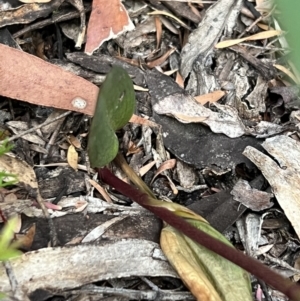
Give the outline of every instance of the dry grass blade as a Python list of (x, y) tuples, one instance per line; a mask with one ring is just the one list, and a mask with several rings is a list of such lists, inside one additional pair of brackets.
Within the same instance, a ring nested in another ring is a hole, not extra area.
[(196, 101), (203, 105), (207, 103), (207, 102), (212, 103), (217, 101), (221, 99), (225, 94), (225, 92), (220, 90), (216, 91), (213, 91), (213, 92), (202, 95), (196, 96), (194, 97)]
[(147, 14), (150, 15), (164, 15), (169, 17), (173, 19), (177, 22), (182, 26), (185, 28), (190, 29), (190, 27), (185, 24), (185, 23), (175, 16), (167, 12), (163, 11), (156, 10)]
[(154, 180), (155, 180), (157, 176), (166, 170), (174, 168), (176, 164), (176, 160), (174, 159), (170, 159), (162, 163), (156, 172), (152, 180), (151, 179), (151, 184), (152, 184)]
[(297, 84), (299, 85), (299, 82), (295, 75), (289, 70), (285, 67), (281, 65), (277, 64), (274, 64), (273, 66), (287, 75)]
[(162, 65), (175, 50), (175, 48), (172, 48), (167, 51), (167, 52), (157, 59), (148, 63), (147, 64), (147, 65), (149, 68), (153, 68), (157, 66)]
[(95, 181), (90, 179), (89, 181), (98, 191), (102, 196), (106, 202), (112, 204), (113, 202), (110, 197), (108, 193), (106, 192), (104, 188), (103, 188)]
[(156, 32), (156, 36), (157, 40), (156, 49), (159, 49), (161, 43), (162, 33), (162, 25), (161, 21), (159, 17), (155, 17), (155, 22)]
[(267, 31), (261, 32), (260, 33), (249, 36), (244, 38), (231, 40), (227, 40), (220, 42), (214, 46), (216, 47), (214, 48), (219, 48), (217, 49), (229, 47), (240, 43), (244, 41), (257, 40), (261, 40), (266, 39), (280, 35), (284, 32), (276, 30), (275, 30), (271, 30)]

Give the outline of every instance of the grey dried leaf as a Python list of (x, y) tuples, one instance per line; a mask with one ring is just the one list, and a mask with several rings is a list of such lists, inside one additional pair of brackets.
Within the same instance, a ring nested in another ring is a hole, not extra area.
[[(43, 139), (36, 135), (31, 133), (23, 135), (22, 136), (21, 138), (30, 142), (36, 144), (44, 146), (45, 145), (45, 141)], [(9, 127), (14, 134), (17, 135), (21, 133), (14, 128), (9, 126)]]
[(285, 128), (283, 126), (273, 123), (265, 121), (260, 121), (259, 123), (250, 130), (252, 135), (256, 136), (258, 138), (266, 138), (273, 135), (278, 134), (284, 131)]
[(212, 51), (214, 46), (217, 42), (223, 32), (225, 27), (230, 34), (232, 28), (236, 23), (236, 18), (238, 17), (237, 10), (239, 10), (241, 6), (242, 0), (219, 0), (208, 9), (202, 21), (196, 30), (193, 31), (190, 35), (188, 41), (182, 50), (182, 56), (180, 72), (184, 79), (186, 79), (191, 71), (193, 67), (194, 62), (198, 56), (205, 56)]
[(246, 98), (246, 99), (249, 103), (251, 107), (259, 111), (260, 112), (265, 112), (266, 108), (265, 101), (266, 101), (268, 86), (268, 82), (260, 75), (258, 75), (257, 79), (256, 84), (253, 90)]
[(300, 190), (300, 143), (293, 139), (282, 135), (268, 138), (262, 145), (265, 149), (276, 161), (252, 147), (248, 146), (243, 153), (248, 158), (260, 169), (272, 188), (278, 202), (297, 233), (298, 237), (300, 237), (300, 224), (299, 220), (300, 204), (299, 200)]
[[(19, 24), (27, 24), (39, 18), (45, 17), (52, 13), (52, 12), (57, 10), (61, 5), (64, 0), (54, 0), (48, 3), (30, 3), (18, 6), (9, 9), (4, 11), (0, 11), (0, 28), (8, 25)], [(19, 3), (19, 1), (11, 0), (7, 2), (12, 2)]]
[(198, 122), (208, 125), (214, 133), (222, 133), (231, 138), (237, 138), (248, 132), (246, 128), (239, 117), (236, 109), (226, 105), (221, 105), (217, 103), (212, 104), (218, 109), (218, 112), (214, 112), (197, 103), (192, 96), (180, 94), (174, 94), (164, 98), (153, 105), (153, 110), (158, 114), (171, 115), (181, 122), (185, 123)]
[(271, 200), (269, 199), (273, 197), (273, 194), (262, 191), (252, 188), (248, 182), (244, 180), (240, 180), (234, 185), (232, 192), (231, 190), (231, 195), (233, 195), (233, 199), (241, 203), (247, 207), (254, 211), (260, 211), (269, 208), (273, 206), (273, 203), (269, 201)]
[[(136, 239), (130, 239), (111, 242), (106, 242), (99, 245), (84, 245), (53, 248), (45, 248), (38, 251), (28, 252), (24, 256), (13, 259), (14, 273), (20, 286), (26, 289), (27, 293), (31, 293), (38, 289), (43, 289), (53, 292), (76, 288), (86, 284), (114, 278), (137, 276), (153, 277), (164, 276), (178, 278), (178, 277), (165, 258), (158, 244), (149, 241)], [(11, 292), (11, 286), (4, 267), (0, 266), (0, 291), (6, 293)], [(161, 254), (159, 258), (153, 256), (154, 252)], [(69, 274), (68, 271), (72, 271), (72, 278)]]
[(10, 121), (6, 122), (6, 124), (8, 127), (16, 128), (14, 129), (18, 130), (24, 130), (22, 131), (28, 130), (29, 127), (27, 122), (21, 121)]
[(238, 231), (240, 237), (247, 254), (250, 256), (256, 256), (256, 254), (258, 250), (259, 243), (261, 239), (261, 228), (263, 220), (261, 216), (256, 214), (250, 213), (245, 218), (241, 218), (236, 222)]
[(192, 167), (180, 160), (177, 160), (176, 165), (177, 177), (178, 175), (179, 182), (183, 189), (184, 188), (192, 188), (198, 181), (198, 176), (195, 170), (196, 169)]
[(142, 42), (150, 38), (146, 35), (150, 33), (156, 32), (155, 22), (154, 21), (154, 17), (150, 16), (145, 22), (141, 23), (137, 26), (136, 26), (135, 30), (127, 33), (124, 37), (124, 49), (128, 49), (139, 46)]

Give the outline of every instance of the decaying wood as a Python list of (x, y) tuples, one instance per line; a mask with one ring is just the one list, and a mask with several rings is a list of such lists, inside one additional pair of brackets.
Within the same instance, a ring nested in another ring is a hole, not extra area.
[[(47, 248), (27, 253), (10, 261), (16, 278), (20, 287), (28, 294), (32, 293), (38, 289), (42, 289), (52, 292), (60, 292), (90, 283), (108, 279), (135, 276), (158, 277), (156, 276), (174, 277), (178, 277), (165, 258), (158, 244), (152, 242), (140, 240), (122, 240), (111, 243), (106, 243), (102, 245), (86, 245), (58, 248)], [(0, 291), (8, 294), (11, 290), (10, 284), (3, 266), (0, 266)]]
[(261, 74), (264, 79), (269, 80), (273, 79), (275, 77), (276, 73), (275, 67), (274, 67), (270, 64), (265, 64), (260, 60), (254, 56), (250, 55), (246, 48), (239, 45), (235, 45), (230, 47), (230, 49), (241, 55), (246, 61), (250, 64)]
[(192, 70), (195, 59), (200, 56), (204, 58), (212, 51), (214, 46), (222, 34), (225, 27), (229, 33), (235, 25), (235, 20), (232, 15), (236, 18), (238, 16), (235, 12), (236, 8), (238, 11), (241, 6), (242, 1), (228, 0), (220, 0), (211, 6), (207, 11), (202, 21), (197, 29), (190, 34), (189, 38), (187, 43), (182, 50), (182, 55), (180, 72), (184, 79), (187, 78), (188, 75)]
[(233, 199), (241, 203), (247, 207), (254, 211), (261, 211), (265, 209), (269, 208), (273, 206), (273, 202), (270, 202), (270, 198), (273, 197), (273, 194), (268, 193), (264, 191), (261, 191), (251, 187), (249, 183), (247, 181), (240, 179), (235, 185), (232, 190), (231, 193), (233, 195)]
[(268, 138), (262, 145), (268, 152), (279, 164), (279, 165), (271, 158), (252, 147), (248, 146), (245, 150), (243, 154), (251, 160), (262, 172), (265, 177), (268, 181), (280, 205), (293, 226), (299, 238), (300, 236), (300, 224), (299, 219), (300, 201), (299, 197), (300, 193), (300, 143), (286, 136), (281, 135), (272, 138)]
[(39, 18), (47, 16), (54, 10), (58, 9), (58, 8), (65, 0), (55, 0), (48, 3), (29, 3), (18, 7), (14, 9), (10, 9), (9, 11), (0, 11), (0, 28), (8, 25), (17, 24), (27, 24)]

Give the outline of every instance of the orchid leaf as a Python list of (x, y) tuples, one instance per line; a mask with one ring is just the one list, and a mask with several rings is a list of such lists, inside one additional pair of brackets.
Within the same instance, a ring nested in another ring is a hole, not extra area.
[[(171, 226), (167, 225), (162, 231), (160, 241), (161, 247), (168, 260), (178, 273), (180, 277), (193, 294), (198, 300), (221, 301), (229, 301), (234, 300), (239, 301), (252, 301), (251, 285), (249, 275), (243, 269), (192, 240)], [(228, 245), (233, 247), (222, 234), (221, 234), (208, 224), (208, 223), (193, 219), (186, 219), (190, 224)]]
[(187, 287), (195, 297), (199, 300), (208, 301), (206, 300), (215, 301), (223, 301), (220, 297), (218, 293), (215, 289), (213, 285), (209, 280), (205, 272), (198, 263), (197, 259), (193, 252), (189, 247), (183, 236), (175, 228), (168, 226), (162, 230), (160, 240), (160, 244), (163, 251), (168, 260), (177, 272)]
[[(174, 228), (166, 224), (161, 233), (160, 241), (163, 252), (178, 273), (180, 277), (196, 298), (202, 301), (224, 301), (235, 300), (248, 301), (252, 300), (251, 286), (248, 274), (243, 269), (192, 240)], [(203, 231), (212, 237), (233, 248), (229, 241), (220, 233), (211, 226), (205, 219), (189, 209), (176, 203), (163, 202), (156, 199), (151, 190), (135, 172), (130, 167), (122, 155), (118, 154), (115, 161), (122, 169), (134, 184), (148, 196), (144, 200), (144, 206), (155, 208), (166, 209), (178, 218), (183, 218), (192, 226)]]
[(119, 145), (115, 131), (123, 127), (130, 120), (135, 108), (135, 96), (132, 82), (126, 71), (122, 68), (114, 65), (106, 77), (106, 78), (100, 89), (95, 112), (90, 129), (88, 145), (88, 150), (91, 166), (101, 168), (113, 160), (117, 154)]
[[(167, 223), (171, 233), (173, 232), (171, 225), (181, 235), (187, 236), (200, 245), (227, 260), (233, 263), (233, 266), (238, 265), (243, 269), (248, 271), (268, 284), (288, 296), (290, 300), (296, 301), (300, 301), (300, 286), (283, 277), (258, 261), (245, 255), (241, 252), (236, 250), (229, 242), (224, 243), (225, 238), (210, 226), (204, 227), (209, 224), (201, 218), (192, 218), (192, 222), (189, 218), (184, 218), (176, 214), (177, 209), (172, 208), (170, 210), (164, 206), (159, 206), (155, 203), (159, 201), (152, 199), (148, 194), (124, 182), (112, 174), (108, 168), (98, 169), (99, 177), (106, 183), (153, 213)], [(181, 241), (177, 242), (177, 236), (171, 240), (168, 235), (166, 239), (161, 239), (161, 245), (164, 252), (169, 260), (174, 266), (184, 282), (185, 282), (197, 299), (203, 301), (208, 300), (210, 301), (219, 299), (203, 298), (210, 295), (201, 294), (201, 288), (197, 290), (193, 288), (193, 283), (197, 283), (198, 280), (193, 280), (193, 276), (185, 276), (189, 274), (193, 275), (192, 270), (195, 261), (200, 266), (195, 269), (200, 269), (202, 259), (198, 260), (196, 255), (193, 259), (189, 254), (198, 253), (194, 249), (190, 248), (181, 252)], [(231, 300), (250, 300), (251, 291), (249, 279), (246, 273), (242, 271), (241, 276), (244, 280), (242, 284), (238, 282), (234, 282), (228, 289), (237, 289), (237, 285), (242, 285), (238, 289), (242, 291), (242, 298), (234, 298)], [(218, 265), (213, 259), (213, 264), (216, 270), (213, 274), (218, 274)], [(213, 286), (214, 280), (207, 273), (207, 277)], [(210, 269), (211, 261), (205, 269), (205, 273)], [(216, 289), (222, 301), (222, 291), (218, 292), (219, 288)], [(179, 260), (179, 265), (175, 264), (173, 258), (175, 258), (175, 262)], [(182, 256), (181, 253), (187, 253), (187, 256)], [(166, 232), (166, 228), (162, 232), (162, 236)], [(235, 280), (236, 274), (230, 278)], [(221, 265), (225, 272), (227, 268)], [(204, 279), (199, 282), (206, 282)], [(183, 241), (187, 242), (185, 237)], [(225, 281), (226, 286), (229, 283)], [(202, 269), (204, 271), (204, 264)]]

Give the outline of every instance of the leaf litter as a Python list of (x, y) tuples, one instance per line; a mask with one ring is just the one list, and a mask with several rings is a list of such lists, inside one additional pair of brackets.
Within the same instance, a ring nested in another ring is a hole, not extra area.
[[(284, 266), (284, 251), (290, 255), (288, 261), (296, 263), (299, 233), (297, 217), (299, 206), (297, 199), (297, 163), (299, 143), (298, 92), (294, 84), (298, 82), (297, 74), (290, 64), (278, 60), (274, 53), (279, 53), (285, 36), (278, 37), (279, 44), (271, 37), (282, 32), (274, 15), (269, 15), (273, 8), (267, 8), (259, 22), (274, 23), (274, 29), (257, 25), (252, 13), (243, 1), (220, 0), (213, 4), (180, 4), (151, 1), (140, 3), (132, 1), (118, 2), (131, 25), (110, 37), (103, 44), (99, 39), (91, 46), (91, 37), (101, 38), (96, 33), (97, 25), (87, 18), (88, 38), (85, 50), (89, 55), (75, 49), (84, 41), (85, 14), (90, 10), (95, 14), (94, 5), (102, 2), (94, 0), (92, 8), (84, 1), (55, 1), (45, 3), (10, 3), (15, 7), (0, 11), (0, 26), (8, 28), (8, 39), (0, 44), (2, 56), (0, 67), (4, 77), (0, 84), (2, 98), (0, 110), (4, 117), (0, 131), (9, 130), (11, 140), (15, 140), (14, 152), (32, 169), (20, 167), (8, 171), (22, 175), (20, 184), (26, 183), (34, 170), (34, 181), (42, 196), (53, 204), (80, 194), (79, 198), (55, 209), (47, 209), (51, 217), (62, 220), (57, 229), (68, 223), (76, 229), (75, 233), (66, 228), (58, 240), (65, 242), (82, 238), (104, 221), (96, 220), (89, 228), (79, 229), (96, 211), (111, 219), (121, 209), (127, 214), (137, 209), (125, 198), (108, 189), (108, 195), (115, 205), (99, 203), (102, 198), (93, 188), (89, 181), (93, 176), (86, 153), (89, 118), (94, 113), (99, 86), (114, 64), (125, 69), (135, 84), (144, 89), (136, 92), (137, 106), (133, 122), (117, 132), (119, 140), (128, 132), (131, 141), (140, 148), (139, 156), (128, 152), (127, 159), (142, 167), (156, 160), (153, 149), (160, 153), (161, 163), (177, 159), (177, 169), (173, 165), (168, 171), (168, 177), (158, 174), (158, 166), (150, 168), (143, 177), (147, 184), (155, 177), (152, 189), (160, 196), (191, 207), (209, 220), (211, 224), (238, 244), (242, 244), (247, 253), (267, 263), (271, 255), (277, 259), (277, 267)], [(30, 250), (48, 246), (49, 232), (45, 227), (40, 209), (31, 205), (36, 201), (25, 196), (32, 190), (26, 185), (19, 185), (14, 204), (1, 204), (1, 210), (8, 215), (18, 212), (30, 215), (22, 222), (32, 224), (34, 215), (38, 218), (37, 229), (42, 229), (48, 238), (38, 245), (39, 235), (36, 230)], [(55, 18), (70, 22), (76, 16), (80, 18), (74, 46), (58, 28), (45, 27)], [(83, 149), (77, 149), (78, 159), (71, 159), (63, 145), (70, 134), (81, 143)], [(38, 127), (52, 114), (61, 114), (58, 109), (72, 111), (53, 127)], [(44, 34), (41, 56), (32, 39), (37, 31)], [(148, 227), (156, 229), (146, 235), (157, 238), (160, 232), (157, 220), (148, 219)], [(116, 238), (130, 238), (134, 231), (113, 231), (113, 226), (104, 233), (114, 232)], [(118, 14), (106, 11), (107, 17), (100, 20), (109, 28)], [(58, 164), (67, 163), (68, 159), (87, 171), (76, 171)], [(144, 126), (152, 127), (150, 138), (142, 139), (141, 133)], [(270, 288), (264, 288), (264, 294), (270, 294), (277, 300), (285, 299)], [(162, 27), (160, 35), (156, 35), (158, 18), (151, 15), (153, 11), (158, 14)], [(165, 264), (165, 271), (156, 276), (173, 275), (171, 267)], [(275, 225), (281, 222), (285, 225), (283, 238)], [(78, 286), (98, 281), (91, 276), (87, 282), (78, 280)], [(204, 97), (208, 103), (197, 104), (196, 97)], [(23, 29), (12, 28), (13, 24), (26, 24)], [(254, 281), (253, 285), (258, 295), (260, 284)], [(179, 284), (174, 279), (170, 281), (174, 290)], [(121, 143), (120, 149), (125, 151), (130, 145)], [(275, 197), (271, 203), (266, 203), (272, 192)], [(180, 300), (192, 298), (187, 292)], [(183, 84), (180, 88), (175, 82), (176, 77)], [(222, 43), (228, 48), (216, 49)], [(112, 285), (119, 285), (103, 276)], [(18, 50), (2, 45), (17, 46)], [(176, 292), (171, 291), (172, 298), (176, 298)], [(32, 10), (30, 15), (26, 15), (26, 9)], [(75, 247), (70, 252), (80, 253)], [(281, 267), (286, 273), (291, 268)], [(262, 1), (256, 1), (258, 10)], [(36, 54), (48, 60), (37, 59)], [(29, 134), (21, 134), (27, 130), (32, 130)], [(246, 202), (244, 207), (237, 200)], [(139, 209), (137, 214), (146, 214)], [(136, 244), (143, 245), (143, 239)], [(40, 283), (36, 288), (44, 288)], [(146, 69), (155, 67), (152, 71)]]

